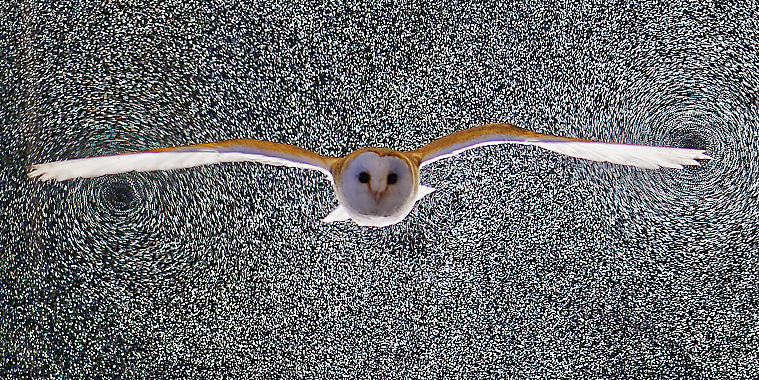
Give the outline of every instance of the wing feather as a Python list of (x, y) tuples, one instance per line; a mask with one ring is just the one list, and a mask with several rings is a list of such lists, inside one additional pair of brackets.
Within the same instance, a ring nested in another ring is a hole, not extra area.
[(317, 170), (332, 178), (330, 167), (336, 158), (321, 155), (296, 146), (252, 139), (239, 139), (212, 143), (180, 146), (139, 152), (126, 153), (106, 156), (83, 158), (31, 165), (28, 177), (43, 180), (56, 180), (60, 181), (80, 177), (85, 178), (136, 171), (149, 171), (179, 169), (225, 162), (239, 162), (250, 161), (268, 164)]
[(612, 143), (564, 137), (538, 133), (509, 124), (488, 124), (453, 133), (433, 141), (417, 150), (405, 152), (420, 161), (420, 168), (438, 160), (449, 157), (475, 147), (508, 143), (526, 145), (532, 145), (573, 157), (651, 169), (663, 167), (670, 168), (681, 168), (685, 165), (699, 165), (698, 159), (712, 159), (703, 150), (626, 144)]

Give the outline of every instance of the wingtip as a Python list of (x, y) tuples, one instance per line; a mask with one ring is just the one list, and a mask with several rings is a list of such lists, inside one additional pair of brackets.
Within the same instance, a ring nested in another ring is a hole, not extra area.
[(27, 173), (27, 177), (31, 179), (37, 178), (41, 176), (43, 173), (40, 169), (39, 171), (38, 165), (34, 164), (30, 164), (32, 165), (26, 165), (25, 168), (28, 172)]
[(44, 182), (49, 181), (54, 179), (58, 179), (57, 177), (50, 173), (50, 171), (44, 169), (44, 164), (31, 164), (24, 167), (29, 171), (26, 176), (31, 179), (36, 179), (40, 181), (40, 182)]
[[(702, 166), (702, 163), (698, 160), (712, 160), (713, 158), (706, 154), (704, 150), (693, 150), (691, 157), (685, 158), (681, 161), (674, 164), (671, 168), (678, 169), (682, 169), (686, 166)], [(665, 165), (661, 167), (666, 167)]]

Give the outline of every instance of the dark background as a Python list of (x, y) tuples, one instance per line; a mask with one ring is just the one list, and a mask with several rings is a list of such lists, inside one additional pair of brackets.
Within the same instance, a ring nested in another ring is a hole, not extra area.
[[(750, 377), (759, 374), (759, 96), (759, 10), (756, 2), (721, 5), (711, 2), (519, 3), (387, 2), (356, 3), (220, 2), (25, 1), (0, 4), (0, 205), (0, 374), (4, 377), (318, 377), (323, 378), (376, 377)], [(444, 134), (489, 122), (509, 122), (541, 132), (612, 141), (706, 149), (714, 160), (696, 168), (650, 171), (577, 160), (531, 147), (503, 146), (480, 148), (424, 168), (421, 183), (436, 187), (403, 222), (388, 228), (359, 227), (352, 223), (323, 224), (319, 221), (337, 205), (330, 184), (321, 173), (247, 163), (49, 183), (27, 180), (24, 164), (234, 138), (256, 138), (300, 145), (322, 154), (339, 156), (368, 145), (410, 150)]]

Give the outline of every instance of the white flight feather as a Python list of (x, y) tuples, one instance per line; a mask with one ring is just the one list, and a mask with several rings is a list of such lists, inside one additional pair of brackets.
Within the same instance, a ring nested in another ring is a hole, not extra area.
[(60, 181), (79, 177), (88, 178), (104, 175), (138, 171), (142, 172), (149, 171), (179, 169), (225, 162), (239, 162), (250, 161), (273, 165), (294, 167), (317, 170), (325, 174), (331, 179), (332, 175), (327, 167), (306, 157), (264, 149), (259, 149), (243, 145), (234, 145), (213, 148), (205, 147), (185, 147), (170, 151), (128, 153), (106, 156), (75, 159), (32, 165), (28, 177), (33, 178), (38, 177), (42, 181), (54, 179)]
[(649, 169), (656, 169), (661, 167), (672, 168), (681, 168), (685, 165), (700, 165), (696, 159), (712, 159), (703, 150), (613, 143), (589, 141), (580, 141), (558, 137), (537, 138), (517, 135), (495, 135), (483, 136), (446, 147), (424, 158), (420, 165), (420, 168), (438, 160), (450, 157), (473, 148), (484, 146), (510, 143), (524, 145), (532, 145), (573, 157), (602, 162), (607, 162)]
[(330, 223), (348, 220), (350, 217), (345, 207), (341, 205), (339, 205), (324, 218), (323, 217), (322, 222), (326, 223)]
[(425, 196), (435, 191), (436, 191), (436, 189), (432, 187), (420, 184), (415, 200), (418, 201), (422, 199)]

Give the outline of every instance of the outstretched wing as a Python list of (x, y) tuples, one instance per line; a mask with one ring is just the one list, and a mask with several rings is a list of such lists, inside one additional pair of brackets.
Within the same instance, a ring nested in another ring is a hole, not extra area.
[(613, 143), (562, 137), (534, 132), (509, 124), (488, 124), (453, 133), (433, 141), (417, 150), (405, 152), (420, 161), (420, 168), (441, 159), (453, 156), (463, 151), (481, 146), (510, 143), (536, 146), (573, 157), (651, 169), (663, 167), (670, 168), (681, 168), (685, 165), (699, 165), (698, 159), (712, 159), (703, 150)]
[(105, 156), (75, 159), (32, 165), (28, 174), (29, 178), (38, 178), (43, 181), (54, 179), (60, 181), (80, 177), (86, 178), (135, 171), (149, 171), (179, 169), (224, 162), (238, 162), (247, 161), (317, 170), (332, 178), (330, 167), (336, 158), (321, 155), (296, 146), (252, 139), (240, 139), (212, 143), (172, 147), (146, 151)]

